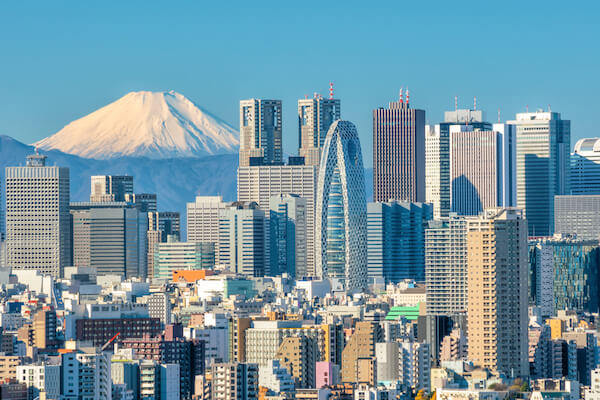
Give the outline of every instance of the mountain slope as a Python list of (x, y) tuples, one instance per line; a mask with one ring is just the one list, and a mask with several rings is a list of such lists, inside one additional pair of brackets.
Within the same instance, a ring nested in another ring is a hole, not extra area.
[(199, 107), (182, 95), (173, 91), (167, 92), (157, 92), (142, 91), (129, 93), (116, 101), (86, 116), (72, 122), (55, 134), (34, 144), (44, 150), (56, 150), (86, 158), (109, 159), (126, 156), (145, 157), (155, 159), (186, 157), (202, 157), (210, 155), (237, 153), (239, 146), (239, 134), (233, 127)]

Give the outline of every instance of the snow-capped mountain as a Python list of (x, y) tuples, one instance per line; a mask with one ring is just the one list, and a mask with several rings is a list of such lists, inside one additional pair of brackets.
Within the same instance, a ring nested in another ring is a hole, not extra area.
[(227, 123), (199, 107), (182, 95), (173, 91), (167, 92), (140, 91), (129, 93), (116, 101), (84, 117), (72, 122), (55, 134), (36, 143), (35, 146), (45, 150), (56, 150), (86, 158), (107, 159), (129, 156), (157, 159), (184, 157), (203, 157), (211, 155), (236, 153), (239, 148), (239, 133)]

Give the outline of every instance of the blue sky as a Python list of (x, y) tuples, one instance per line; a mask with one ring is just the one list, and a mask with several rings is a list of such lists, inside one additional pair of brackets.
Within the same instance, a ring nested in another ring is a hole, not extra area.
[(0, 132), (29, 143), (58, 131), (62, 126), (134, 90), (176, 90), (237, 127), (239, 99), (254, 97), (283, 99), (284, 112), (284, 149), (293, 154), (297, 146), (296, 100), (316, 91), (326, 94), (330, 80), (335, 83), (336, 96), (342, 100), (342, 117), (354, 122), (359, 129), (366, 165), (371, 165), (372, 138), (371, 110), (395, 99), (401, 86), (410, 88), (412, 105), (426, 109), (430, 124), (442, 120), (444, 111), (453, 108), (455, 94), (461, 107), (471, 106), (476, 95), (478, 108), (486, 110), (489, 121), (496, 121), (499, 107), (503, 121), (514, 117), (515, 112), (550, 106), (572, 122), (572, 142), (581, 137), (597, 136), (600, 51), (600, 2), (518, 1), (395, 1), (368, 2), (334, 1), (157, 2), (151, 1), (101, 2), (61, 1), (1, 2), (0, 7)]

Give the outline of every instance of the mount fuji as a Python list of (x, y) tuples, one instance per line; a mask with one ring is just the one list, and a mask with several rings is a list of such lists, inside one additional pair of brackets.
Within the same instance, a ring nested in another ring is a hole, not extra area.
[(202, 157), (216, 155), (237, 153), (239, 146), (239, 133), (227, 123), (198, 106), (181, 94), (173, 91), (161, 92), (140, 91), (130, 93), (90, 114), (72, 122), (53, 135), (37, 142), (33, 145), (43, 150), (56, 150), (85, 158), (108, 159), (123, 157), (144, 157), (152, 159), (163, 159), (187, 157)]

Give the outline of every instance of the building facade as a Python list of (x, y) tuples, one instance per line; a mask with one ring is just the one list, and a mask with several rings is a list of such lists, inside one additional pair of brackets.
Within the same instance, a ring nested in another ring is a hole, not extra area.
[(282, 162), (282, 105), (281, 100), (253, 99), (240, 101), (240, 153), (239, 163), (240, 167), (253, 165), (272, 164), (278, 164)]
[(367, 275), (367, 266), (366, 201), (362, 155), (357, 130), (351, 122), (338, 120), (331, 126), (324, 144), (318, 178), (316, 209), (316, 255), (316, 269), (319, 276), (325, 278), (336, 278), (343, 281), (347, 290), (354, 290), (366, 287)]
[(373, 111), (373, 201), (378, 202), (384, 202), (394, 200), (421, 202), (425, 201), (425, 111), (409, 107), (408, 96), (406, 103), (401, 96), (399, 101), (390, 103), (388, 109), (380, 108)]
[(587, 138), (578, 140), (575, 145), (573, 153), (571, 155), (571, 194), (576, 195), (600, 195), (600, 138)]
[(425, 203), (392, 201), (383, 203), (367, 203), (367, 249), (368, 271), (369, 278), (382, 277), (388, 282), (397, 283), (405, 279), (420, 281), (425, 281), (424, 238), (424, 233), (427, 222), (432, 218), (432, 205)]
[(71, 255), (71, 230), (69, 209), (70, 193), (69, 169), (55, 166), (46, 166), (46, 156), (36, 154), (28, 156), (26, 166), (22, 167), (7, 167), (5, 171), (6, 189), (6, 265), (14, 269), (37, 270), (44, 274), (60, 277), (64, 267), (72, 264)]
[(573, 235), (582, 240), (596, 240), (600, 239), (600, 195), (563, 195), (554, 197), (554, 233), (561, 235)]
[(530, 236), (547, 236), (552, 234), (554, 229), (554, 196), (570, 194), (570, 121), (561, 119), (560, 113), (539, 111), (532, 113), (520, 113), (516, 115), (516, 120), (507, 122), (516, 126), (517, 148), (516, 164), (517, 178), (517, 207), (524, 210), (524, 215), (528, 222)]
[(173, 272), (177, 270), (192, 270), (213, 269), (215, 265), (215, 251), (213, 243), (169, 241), (165, 243), (158, 243), (154, 255), (154, 279), (172, 280), (173, 276)]
[(285, 195), (273, 196), (270, 199), (269, 223), (270, 229), (269, 235), (270, 239), (270, 275), (278, 275), (283, 273), (287, 273), (293, 278), (297, 277), (296, 270), (303, 271), (307, 271), (307, 231), (306, 224), (308, 211), (306, 205), (306, 200), (296, 195), (290, 194)]
[(341, 118), (340, 107), (340, 100), (331, 98), (326, 99), (316, 94), (313, 99), (302, 99), (298, 100), (299, 151), (299, 155), (304, 158), (305, 165), (314, 166), (319, 166), (320, 162), (321, 151), (329, 128), (333, 122)]
[(90, 201), (93, 202), (121, 201), (125, 201), (125, 194), (133, 194), (133, 176), (102, 175), (100, 176), (91, 176), (91, 188)]

